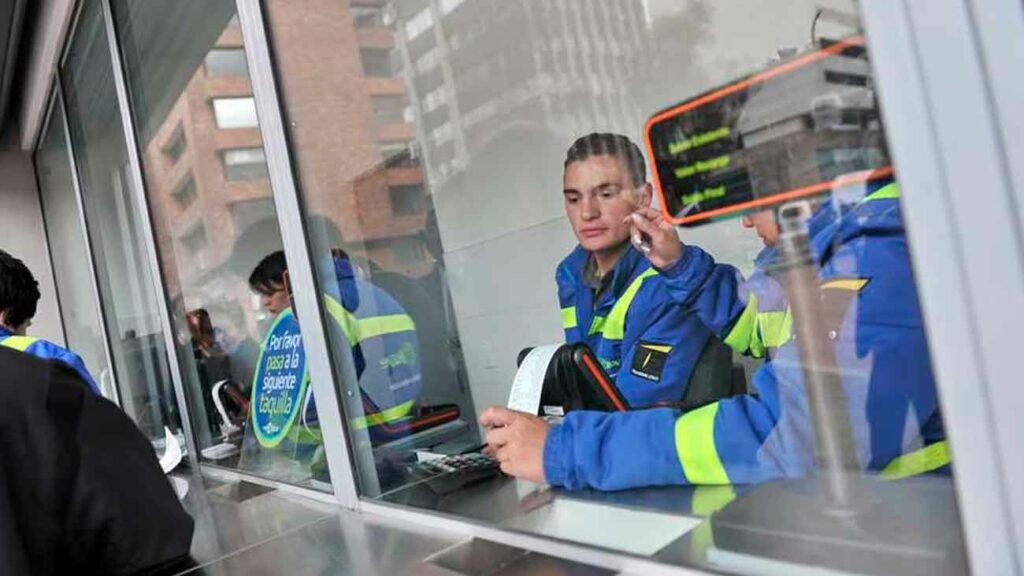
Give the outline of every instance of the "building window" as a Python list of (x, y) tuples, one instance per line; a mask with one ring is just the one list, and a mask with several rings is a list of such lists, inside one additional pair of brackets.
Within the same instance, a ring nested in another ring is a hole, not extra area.
[(410, 167), (415, 167), (419, 165), (419, 157), (417, 148), (412, 143), (406, 142), (386, 142), (378, 145), (378, 149), (384, 161), (385, 166), (389, 168)]
[(369, 77), (390, 77), (394, 75), (395, 68), (392, 62), (392, 55), (391, 50), (378, 48), (363, 48), (359, 50), (363, 70), (365, 75)]
[(409, 102), (407, 96), (385, 96), (373, 95), (371, 101), (375, 119), (383, 123), (398, 123), (409, 122), (413, 119), (407, 117), (406, 111), (409, 106)]
[(400, 264), (407, 265), (415, 264), (424, 260), (423, 243), (417, 236), (403, 237), (393, 238), (390, 242), (392, 253), (396, 262)]
[(252, 226), (270, 219), (276, 220), (276, 213), (272, 198), (268, 197), (237, 202), (230, 205), (230, 210), (235, 232), (240, 234), (247, 230)]
[(463, 0), (440, 0), (439, 8), (442, 15), (446, 15), (453, 11), (460, 5), (465, 1)]
[(433, 26), (433, 17), (428, 6), (422, 10), (405, 23), (405, 31), (407, 40), (411, 41), (418, 37)]
[(213, 49), (207, 55), (205, 61), (207, 76), (248, 76), (248, 71), (245, 52), (243, 48), (230, 48), (226, 49)]
[(385, 25), (383, 6), (352, 6), (351, 11), (355, 29), (366, 29)]
[(251, 128), (259, 127), (254, 98), (250, 97), (242, 97), (240, 98), (217, 98), (213, 100), (213, 106), (217, 127), (222, 129)]
[(417, 58), (414, 65), (418, 74), (422, 75), (427, 73), (437, 67), (440, 62), (441, 53), (439, 48), (435, 46), (432, 47)]
[(193, 175), (190, 173), (184, 177), (172, 191), (171, 195), (179, 208), (183, 210), (188, 208), (194, 202), (197, 197), (196, 185)]
[(181, 237), (181, 242), (192, 255), (198, 255), (201, 251), (205, 249), (208, 244), (208, 239), (205, 226), (200, 224)]
[(423, 186), (419, 184), (412, 185), (402, 185), (390, 186), (388, 190), (392, 211), (395, 216), (404, 216), (417, 214), (423, 212), (424, 208), (424, 193)]
[(426, 94), (423, 99), (423, 107), (425, 113), (429, 113), (443, 105), (446, 101), (445, 87), (443, 85)]
[(430, 131), (429, 137), (435, 146), (439, 146), (444, 143), (452, 139), (454, 131), (451, 122), (445, 122), (445, 123)]
[(243, 148), (224, 151), (223, 156), (226, 181), (241, 181), (256, 180), (267, 178), (268, 172), (264, 150), (260, 148)]
[(183, 126), (179, 121), (173, 132), (161, 149), (173, 162), (177, 162), (183, 154), (187, 146), (187, 142)]

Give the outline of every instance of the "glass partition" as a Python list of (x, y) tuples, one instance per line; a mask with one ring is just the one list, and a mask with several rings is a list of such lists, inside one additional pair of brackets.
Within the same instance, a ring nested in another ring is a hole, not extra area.
[[(904, 230), (898, 181), (888, 153), (856, 1), (799, 0), (782, 9), (752, 0), (700, 1), (270, 1), (264, 7), (309, 235), (320, 281), (362, 495), (672, 562), (738, 572), (792, 571), (808, 565), (855, 573), (962, 573), (965, 568), (948, 451)], [(662, 216), (690, 224), (698, 214), (701, 226), (676, 229)]]
[(116, 401), (118, 399), (113, 369), (108, 360), (105, 338), (90, 260), (77, 197), (67, 135), (67, 126), (62, 102), (59, 97), (54, 99), (49, 121), (44, 131), (35, 159), (41, 198), (57, 291), (68, 347), (80, 356), (105, 397)]
[(126, 145), (114, 80), (110, 46), (107, 39), (100, 2), (82, 3), (74, 35), (60, 73), (70, 131), (103, 309), (122, 408), (147, 436), (159, 444), (165, 437), (165, 426), (178, 433), (181, 422), (170, 376), (165, 341), (158, 313), (160, 301), (156, 293), (143, 239), (146, 215), (139, 212), (132, 188)]
[(267, 478), (330, 490), (330, 482), (311, 398), (300, 333), (290, 303), (285, 261), (239, 24), (234, 0), (193, 0), (172, 3), (114, 0), (111, 4), (133, 110), (145, 182), (165, 287), (172, 305), (171, 319), (179, 341), (178, 360), (192, 408), (191, 420), (199, 443), (200, 462), (248, 472)]

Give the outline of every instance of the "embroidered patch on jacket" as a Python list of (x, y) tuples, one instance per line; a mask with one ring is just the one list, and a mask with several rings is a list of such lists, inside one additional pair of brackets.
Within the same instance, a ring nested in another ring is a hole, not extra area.
[(670, 346), (641, 342), (638, 347), (633, 360), (631, 371), (632, 374), (651, 381), (659, 382), (668, 359), (668, 356), (672, 349)]

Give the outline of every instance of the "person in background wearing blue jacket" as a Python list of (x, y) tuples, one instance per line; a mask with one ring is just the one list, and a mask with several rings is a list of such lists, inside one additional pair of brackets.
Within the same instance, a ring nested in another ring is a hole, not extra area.
[[(322, 279), (325, 295), (326, 310), (334, 321), (337, 336), (346, 340), (351, 347), (365, 414), (352, 422), (356, 428), (366, 428), (374, 441), (385, 441), (406, 435), (410, 430), (402, 424), (412, 414), (422, 386), (418, 341), (414, 322), (401, 305), (383, 290), (357, 276), (351, 261), (343, 250), (333, 249), (330, 263), (322, 269), (333, 273)], [(276, 317), (292, 306), (284, 278), (287, 266), (283, 251), (277, 251), (264, 258), (253, 271), (249, 279), (250, 287), (260, 294), (262, 307)], [(305, 428), (313, 431), (314, 440), (319, 441), (318, 417), (312, 390), (307, 393), (302, 419)]]
[(625, 136), (605, 133), (593, 133), (577, 139), (567, 152), (564, 167), (563, 193), (565, 210), (579, 244), (557, 267), (556, 276), (564, 332), (567, 343), (584, 342), (590, 347), (631, 405), (639, 407), (682, 401), (693, 369), (711, 334), (696, 315), (674, 304), (666, 284), (640, 252), (630, 244), (630, 224), (624, 220), (633, 210), (651, 205), (652, 187), (646, 180), (645, 161), (639, 148)]
[[(572, 412), (561, 425), (551, 426), (535, 417), (498, 408), (489, 409), (480, 419), (489, 428), (488, 441), (506, 473), (571, 489), (590, 487), (603, 490), (674, 484), (711, 485), (743, 484), (804, 475), (813, 468), (814, 438), (798, 349), (787, 335), (774, 355), (754, 374), (752, 384), (759, 394), (735, 396), (686, 413), (665, 409), (618, 413)], [(809, 223), (812, 248), (819, 270), (823, 314), (835, 350), (860, 463), (864, 469), (894, 478), (947, 470), (950, 462), (901, 216), (898, 185), (890, 182), (869, 186), (855, 203), (822, 203)], [(737, 269), (716, 262), (700, 248), (680, 244), (673, 228), (654, 211), (639, 211), (631, 217), (637, 230), (652, 238), (650, 257), (677, 303), (696, 314), (720, 336), (756, 334), (758, 311), (739, 295), (750, 293)], [(779, 235), (774, 218), (762, 213), (747, 220), (770, 245)], [(760, 281), (773, 281), (768, 273)]]
[(32, 319), (35, 315), (40, 294), (37, 281), (23, 262), (0, 249), (0, 346), (17, 350), (45, 359), (58, 360), (74, 369), (94, 393), (100, 394), (99, 388), (80, 357), (73, 352), (47, 340), (25, 335)]

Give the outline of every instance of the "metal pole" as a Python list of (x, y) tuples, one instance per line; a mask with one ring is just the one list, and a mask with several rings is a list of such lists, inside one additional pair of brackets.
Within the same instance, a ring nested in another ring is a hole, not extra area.
[(793, 318), (794, 338), (797, 344), (812, 421), (815, 441), (815, 461), (825, 480), (832, 503), (841, 508), (848, 508), (852, 502), (851, 474), (860, 469), (840, 373), (837, 366), (833, 346), (821, 322), (819, 306), (820, 296), (817, 266), (811, 251), (807, 222), (811, 212), (807, 202), (785, 204), (779, 211), (781, 261), (777, 269), (786, 291)]

